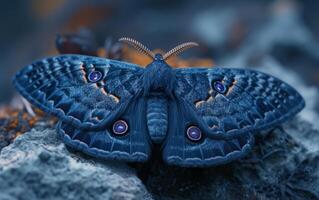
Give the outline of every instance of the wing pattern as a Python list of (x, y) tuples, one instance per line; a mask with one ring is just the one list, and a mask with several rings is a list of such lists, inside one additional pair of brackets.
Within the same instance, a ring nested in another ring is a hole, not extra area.
[[(116, 160), (135, 161), (143, 162), (148, 160), (151, 152), (151, 144), (149, 136), (147, 133), (147, 128), (145, 124), (145, 112), (146, 106), (145, 99), (141, 98), (132, 101), (129, 105), (128, 109), (123, 113), (121, 114), (120, 119), (126, 121), (129, 125), (129, 131), (124, 135), (115, 135), (112, 129), (112, 125), (106, 126), (102, 129), (95, 130), (91, 129), (80, 129), (64, 121), (60, 120), (57, 126), (57, 132), (61, 139), (70, 147), (87, 154), (99, 158), (103, 158)], [(137, 114), (136, 110), (140, 110)]]
[[(175, 94), (179, 100), (188, 105), (190, 110), (193, 110), (196, 115), (197, 123), (207, 132), (209, 136), (216, 138), (227, 138), (249, 132), (256, 132), (262, 129), (266, 129), (282, 122), (301, 110), (304, 106), (304, 100), (298, 92), (290, 86), (282, 81), (272, 76), (257, 71), (238, 69), (214, 68), (209, 69), (176, 69), (177, 83)], [(224, 94), (216, 91), (213, 83), (220, 80), (227, 89)]]
[[(75, 55), (64, 55), (50, 58), (36, 62), (26, 67), (15, 76), (13, 83), (21, 94), (32, 103), (47, 112), (53, 114), (58, 117), (57, 132), (61, 139), (69, 146), (74, 149), (99, 158), (117, 159), (129, 161), (146, 161), (150, 155), (151, 147), (145, 123), (145, 99), (141, 97), (143, 68), (133, 64), (94, 57)], [(125, 120), (129, 125), (129, 129), (125, 135), (118, 135), (114, 133), (113, 124), (119, 120)], [(141, 111), (136, 114), (136, 110)]]
[[(14, 80), (14, 84), (23, 96), (28, 100), (45, 111), (53, 114), (64, 120), (73, 124), (79, 127), (97, 127), (101, 126), (111, 119), (115, 113), (126, 108), (131, 99), (141, 90), (142, 86), (141, 77), (143, 69), (135, 65), (126, 63), (94, 57), (73, 55), (63, 55), (38, 61), (26, 67), (17, 74)], [(101, 72), (103, 77), (97, 82), (89, 82), (88, 75), (93, 71), (97, 71)]]
[(218, 165), (227, 163), (236, 159), (238, 159), (246, 155), (250, 150), (255, 141), (253, 135), (249, 132), (240, 135), (231, 139), (215, 139), (209, 136), (204, 132), (201, 140), (194, 142), (189, 140), (186, 135), (186, 130), (189, 125), (197, 125), (194, 120), (190, 115), (190, 110), (187, 109), (187, 105), (180, 104), (177, 100), (170, 103), (169, 118), (169, 126), (167, 138), (163, 146), (163, 158), (166, 163), (187, 167), (201, 167)]

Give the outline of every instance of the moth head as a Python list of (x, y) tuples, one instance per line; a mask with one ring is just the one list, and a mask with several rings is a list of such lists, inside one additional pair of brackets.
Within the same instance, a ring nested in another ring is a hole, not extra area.
[(156, 61), (158, 61), (163, 60), (163, 56), (159, 53), (156, 53), (154, 59)]
[(173, 56), (175, 56), (188, 49), (194, 47), (199, 46), (197, 43), (193, 42), (189, 42), (183, 43), (175, 47), (163, 55), (162, 55), (158, 53), (156, 54), (150, 50), (145, 46), (141, 43), (136, 40), (130, 38), (124, 37), (119, 39), (120, 42), (124, 42), (130, 45), (142, 53), (146, 55), (155, 61), (164, 61), (168, 59)]

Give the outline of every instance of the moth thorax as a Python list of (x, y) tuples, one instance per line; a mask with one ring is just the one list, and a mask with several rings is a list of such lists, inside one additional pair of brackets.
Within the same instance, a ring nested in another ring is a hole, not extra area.
[(155, 61), (150, 64), (146, 67), (146, 73), (144, 77), (151, 92), (169, 92), (170, 90), (172, 78), (172, 70), (170, 66), (165, 62), (161, 60), (162, 61)]

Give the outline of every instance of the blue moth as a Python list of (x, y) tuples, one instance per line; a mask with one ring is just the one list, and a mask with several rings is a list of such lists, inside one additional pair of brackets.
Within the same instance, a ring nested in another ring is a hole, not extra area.
[(191, 42), (179, 45), (163, 55), (154, 53), (137, 41), (129, 38), (121, 38), (120, 41), (126, 42), (154, 60), (144, 68), (130, 63), (102, 58), (79, 55), (62, 55), (37, 61), (25, 67), (14, 76), (13, 83), (16, 88), (29, 102), (50, 114), (54, 115), (58, 118), (57, 133), (66, 145), (95, 157), (133, 162), (144, 162), (148, 160), (154, 147), (161, 148), (163, 160), (168, 164), (186, 167), (208, 167), (227, 163), (242, 157), (250, 151), (254, 141), (254, 135), (262, 130), (270, 129), (291, 118), (305, 106), (302, 96), (293, 88), (286, 83), (272, 76), (256, 71), (244, 69), (235, 69), (214, 67), (210, 68), (173, 68), (165, 62), (168, 58), (198, 44)]

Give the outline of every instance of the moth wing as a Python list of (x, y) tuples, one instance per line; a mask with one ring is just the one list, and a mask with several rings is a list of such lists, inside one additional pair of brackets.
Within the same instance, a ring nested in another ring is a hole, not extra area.
[[(91, 155), (98, 157), (114, 158), (116, 157), (130, 161), (139, 160), (146, 160), (150, 153), (150, 145), (146, 130), (146, 126), (141, 113), (134, 116), (137, 106), (143, 114), (144, 101), (141, 97), (141, 92), (143, 87), (142, 80), (142, 76), (144, 69), (136, 65), (118, 61), (94, 57), (78, 55), (62, 55), (37, 61), (18, 72), (14, 78), (13, 82), (18, 91), (31, 103), (45, 111), (58, 117), (59, 121), (57, 129), (66, 144)], [(115, 121), (126, 118), (129, 126), (129, 132), (124, 136), (118, 136), (112, 133), (112, 125)], [(97, 73), (92, 75), (92, 71)]]
[(224, 164), (244, 156), (249, 152), (254, 142), (254, 138), (251, 133), (241, 134), (241, 135), (228, 140), (224, 139), (216, 139), (208, 137), (204, 132), (201, 140), (194, 142), (188, 139), (186, 135), (187, 127), (193, 125), (188, 112), (184, 105), (177, 102), (171, 102), (169, 112), (169, 124), (167, 137), (163, 146), (163, 159), (167, 164), (188, 167), (203, 167)]
[(98, 130), (86, 129), (79, 129), (72, 125), (63, 121), (59, 121), (57, 128), (58, 134), (67, 145), (75, 149), (83, 152), (94, 157), (101, 158), (134, 162), (142, 162), (147, 161), (151, 153), (151, 142), (146, 128), (145, 115), (146, 104), (144, 98), (138, 98), (132, 100), (125, 112), (119, 116), (118, 120), (125, 120), (128, 126), (128, 129), (126, 133), (122, 135), (115, 134), (112, 125), (107, 126), (103, 129)]
[[(176, 69), (176, 80), (175, 95), (179, 103), (184, 104), (193, 123), (196, 123), (208, 136), (218, 138), (231, 138), (234, 136), (249, 132), (255, 132), (273, 127), (292, 117), (302, 109), (305, 105), (303, 98), (296, 90), (286, 83), (274, 77), (261, 72), (243, 69), (213, 68), (196, 68)], [(225, 93), (218, 92), (214, 86), (215, 82), (221, 82), (225, 88)]]
[[(143, 69), (133, 64), (95, 57), (76, 55), (63, 55), (45, 59), (35, 62), (19, 71), (14, 78), (13, 83), (19, 92), (31, 103), (48, 113), (56, 116), (60, 119), (77, 127), (82, 128), (100, 128), (108, 122), (113, 120), (118, 114), (124, 110), (132, 99), (139, 94), (142, 88), (142, 82), (141, 77), (143, 73)], [(97, 71), (101, 72), (102, 76), (100, 80), (95, 82), (90, 81), (88, 77), (92, 71)]]
[[(254, 139), (253, 134), (261, 130), (271, 128), (288, 119), (301, 110), (304, 106), (304, 101), (300, 94), (290, 86), (282, 81), (272, 76), (263, 73), (250, 70), (238, 69), (216, 68), (185, 68), (183, 69), (175, 69), (176, 79), (176, 84), (174, 92), (175, 100), (171, 103), (169, 116), (170, 120), (167, 138), (163, 147), (163, 155), (164, 159), (167, 163), (185, 166), (210, 166), (228, 162), (243, 156), (249, 151)], [(190, 141), (185, 134), (189, 126), (195, 126), (199, 127), (202, 133), (202, 139), (196, 142)], [(223, 92), (218, 92), (214, 85), (215, 81), (221, 83), (227, 89)]]

